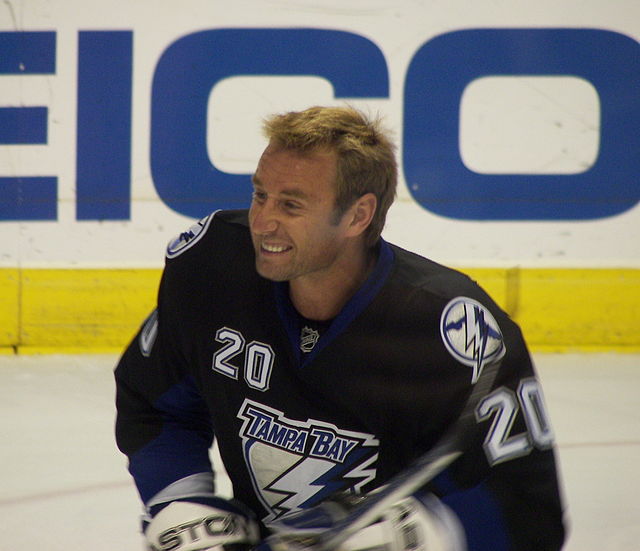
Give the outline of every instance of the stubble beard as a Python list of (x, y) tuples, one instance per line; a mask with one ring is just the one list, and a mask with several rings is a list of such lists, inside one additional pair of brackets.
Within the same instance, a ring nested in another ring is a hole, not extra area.
[(255, 263), (256, 269), (259, 275), (264, 278), (276, 282), (291, 281), (306, 276), (318, 275), (324, 272), (335, 261), (336, 251), (324, 257), (308, 258), (304, 260), (292, 258), (287, 262), (282, 264), (273, 263), (266, 259), (261, 259), (259, 250), (257, 250)]
[(255, 262), (255, 266), (256, 270), (261, 277), (276, 282), (288, 281), (294, 277), (295, 277), (295, 266), (292, 266), (291, 262), (280, 265), (272, 261), (277, 259), (270, 260), (261, 257), (262, 254), (259, 242), (254, 242)]

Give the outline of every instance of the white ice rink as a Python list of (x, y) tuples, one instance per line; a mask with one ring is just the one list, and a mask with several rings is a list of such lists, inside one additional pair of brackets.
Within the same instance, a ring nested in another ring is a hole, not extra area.
[[(125, 460), (116, 449), (113, 436), (114, 416), (112, 370), (116, 356), (0, 356), (0, 551), (139, 551), (143, 548), (137, 532), (139, 509), (136, 493), (127, 473)], [(559, 457), (571, 528), (570, 537), (565, 549), (572, 551), (609, 551), (640, 550), (640, 355), (613, 354), (569, 355), (536, 354), (535, 358), (543, 383), (559, 446)]]

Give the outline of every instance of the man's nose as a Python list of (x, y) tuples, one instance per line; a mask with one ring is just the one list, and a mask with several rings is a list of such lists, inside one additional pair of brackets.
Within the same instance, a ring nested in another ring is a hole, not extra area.
[(278, 219), (276, 209), (273, 201), (267, 200), (263, 204), (254, 206), (254, 213), (252, 226), (255, 233), (264, 234), (274, 233), (278, 226)]

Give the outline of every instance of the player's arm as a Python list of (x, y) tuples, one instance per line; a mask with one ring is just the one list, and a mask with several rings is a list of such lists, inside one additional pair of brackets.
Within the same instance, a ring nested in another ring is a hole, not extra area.
[(193, 247), (205, 233), (210, 218), (205, 218), (171, 243), (167, 252), (167, 260), (158, 295), (158, 308), (150, 315), (123, 354), (115, 370), (117, 415), (116, 420), (116, 439), (119, 447), (129, 460), (129, 468), (145, 507), (141, 525), (149, 550), (171, 549), (180, 551), (246, 547), (257, 542), (259, 526), (251, 512), (240, 503), (216, 496), (209, 452), (214, 436), (210, 413), (191, 374), (191, 363), (184, 351), (188, 347), (179, 338), (190, 335), (183, 319), (189, 315), (180, 309), (184, 302), (184, 292), (189, 292), (183, 281), (175, 282), (175, 276), (188, 272), (171, 260)]
[[(465, 299), (467, 317), (461, 316), (461, 310), (449, 307), (460, 302), (457, 298), (446, 306), (441, 317), (441, 332), (449, 353), (452, 371), (467, 359), (470, 351), (483, 351), (483, 334), (487, 336), (487, 348), (492, 342), (503, 343), (495, 379), (473, 409), (473, 436), (465, 453), (445, 471), (414, 496), (436, 495), (457, 517), (463, 527), (469, 549), (506, 549), (515, 550), (538, 549), (552, 550), (561, 548), (564, 538), (563, 510), (554, 455), (554, 438), (540, 383), (519, 327), (480, 289), (467, 288), (475, 300)], [(472, 348), (468, 348), (468, 335), (475, 335)], [(485, 354), (492, 349), (484, 348)]]
[(519, 329), (507, 320), (503, 318), (500, 322), (503, 331), (507, 351), (500, 362), (495, 381), (473, 408), (473, 428), (468, 447), (462, 455), (444, 471), (414, 494), (414, 498), (419, 501), (436, 496), (456, 517), (463, 530), (468, 549), (521, 550), (559, 550), (564, 540), (563, 507), (560, 494), (554, 451), (554, 439), (542, 389)]
[[(419, 499), (434, 494), (455, 514), (464, 530), (469, 549), (556, 550), (561, 549), (564, 539), (563, 506), (561, 498), (555, 457), (553, 435), (548, 417), (540, 384), (529, 367), (522, 371), (507, 359), (495, 388), (474, 408), (479, 431), (474, 445), (455, 463), (414, 496)], [(521, 358), (525, 365), (529, 365), (528, 358)]]
[(119, 449), (129, 458), (129, 467), (143, 502), (147, 503), (162, 490), (177, 480), (199, 473), (212, 473), (209, 457), (209, 449), (213, 441), (213, 432), (206, 406), (189, 375), (180, 369), (167, 352), (163, 342), (164, 335), (160, 327), (162, 322), (154, 312), (147, 320), (123, 354), (115, 370), (116, 390), (116, 439)]
[(142, 523), (144, 537), (150, 550), (174, 549), (179, 551), (249, 547), (258, 542), (260, 528), (252, 512), (238, 502), (223, 499), (215, 494), (214, 478), (209, 458), (209, 449), (213, 441), (213, 434), (207, 409), (192, 380), (175, 369), (166, 361), (169, 354), (163, 352), (157, 314), (153, 313), (123, 355), (115, 371), (117, 394), (116, 438), (119, 448), (129, 457), (129, 467), (145, 507)]
[(205, 234), (211, 217), (207, 217), (172, 241), (167, 250), (165, 267), (159, 287), (157, 307), (149, 316), (122, 355), (115, 370), (116, 392), (116, 440), (119, 448), (129, 458), (129, 468), (144, 504), (172, 483), (199, 473), (213, 473), (209, 458), (209, 449), (213, 442), (213, 430), (208, 410), (191, 374), (191, 363), (185, 351), (184, 335), (188, 335), (188, 312), (182, 312), (186, 295), (191, 291), (184, 282), (191, 267), (180, 254), (193, 248)]

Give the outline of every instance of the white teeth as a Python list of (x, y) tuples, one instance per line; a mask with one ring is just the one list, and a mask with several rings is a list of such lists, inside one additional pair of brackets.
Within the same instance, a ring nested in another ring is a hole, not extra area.
[(274, 245), (268, 245), (263, 243), (262, 246), (263, 249), (268, 252), (277, 253), (285, 251), (288, 247), (284, 246)]

